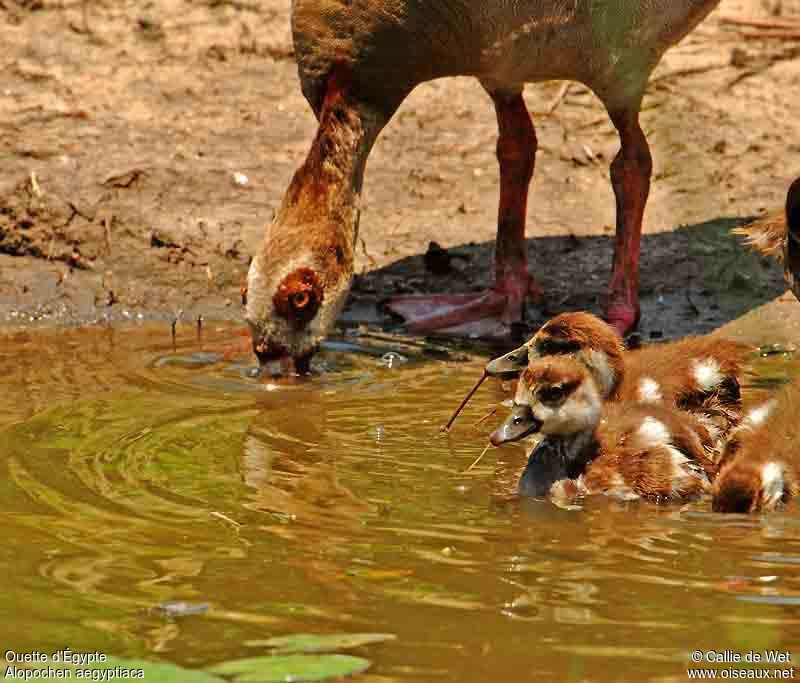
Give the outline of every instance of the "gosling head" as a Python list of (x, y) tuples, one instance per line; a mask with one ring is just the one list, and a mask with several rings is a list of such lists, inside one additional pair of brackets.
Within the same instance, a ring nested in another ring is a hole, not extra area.
[(486, 367), (486, 374), (505, 379), (516, 377), (535, 359), (547, 356), (572, 356), (578, 359), (589, 369), (605, 397), (611, 396), (617, 389), (623, 373), (623, 342), (616, 330), (598, 317), (585, 312), (563, 313), (551, 319), (524, 345), (490, 362)]
[(599, 420), (602, 407), (602, 398), (589, 371), (577, 359), (566, 357), (547, 357), (532, 361), (520, 378), (511, 415), (491, 436), (492, 445), (496, 445), (519, 440), (535, 433), (551, 436), (562, 437), (594, 429)]

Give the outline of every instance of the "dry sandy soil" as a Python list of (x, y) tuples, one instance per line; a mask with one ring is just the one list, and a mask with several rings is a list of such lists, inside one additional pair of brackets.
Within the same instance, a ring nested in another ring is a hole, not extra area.
[[(290, 0), (0, 0), (0, 322), (7, 324), (64, 323), (182, 315), (241, 319), (240, 285), (264, 225), (270, 221), (292, 173), (306, 153), (316, 124), (298, 86), (289, 25)], [(644, 338), (704, 332), (784, 292), (780, 267), (743, 251), (728, 231), (743, 219), (780, 208), (789, 182), (800, 173), (800, 0), (722, 0), (720, 7), (662, 61), (645, 98), (643, 122), (654, 153), (654, 179), (647, 213), (642, 264)], [(477, 288), (486, 283), (496, 222), (497, 182), (494, 109), (476, 81), (453, 79), (424, 84), (411, 95), (383, 134), (371, 158), (366, 180), (357, 279), (344, 319), (385, 323), (374, 304), (392, 293)], [(559, 310), (596, 307), (610, 273), (613, 201), (607, 166), (617, 148), (617, 137), (599, 102), (586, 88), (573, 84), (561, 100), (562, 83), (545, 83), (525, 90), (541, 143), (530, 203), (528, 235), (531, 267), (547, 294), (546, 306), (529, 308), (530, 325)], [(426, 272), (421, 255), (433, 239), (451, 251), (453, 271), (442, 277)], [(729, 18), (774, 22), (778, 28), (731, 23)]]

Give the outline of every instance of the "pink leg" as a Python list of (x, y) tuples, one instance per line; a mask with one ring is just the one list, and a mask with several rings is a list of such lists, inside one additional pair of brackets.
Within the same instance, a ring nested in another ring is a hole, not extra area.
[(534, 301), (540, 301), (542, 293), (528, 272), (525, 236), (528, 190), (533, 175), (538, 141), (522, 95), (518, 94), (511, 98), (493, 97), (497, 116), (499, 132), (496, 151), (500, 170), (500, 195), (495, 260), (495, 286), (507, 293), (509, 301), (504, 322), (508, 323), (520, 321), (526, 297), (530, 295)]
[(611, 180), (616, 199), (616, 233), (612, 275), (606, 305), (606, 318), (623, 336), (635, 329), (639, 320), (639, 259), (642, 224), (644, 211), (649, 192), (652, 162), (648, 144), (639, 124), (638, 107), (609, 112), (620, 136), (621, 148), (611, 165)]
[(387, 307), (403, 316), (410, 331), (426, 332), (455, 326), (474, 321), (494, 319), (505, 327), (522, 319), (525, 300), (529, 295), (534, 300), (541, 299), (541, 293), (528, 272), (525, 239), (525, 227), (528, 187), (533, 174), (537, 141), (532, 123), (521, 93), (510, 95), (492, 94), (497, 116), (499, 132), (497, 144), (497, 154), (500, 170), (500, 194), (495, 259), (495, 282), (488, 291), (474, 294), (417, 296), (399, 297), (391, 300)]

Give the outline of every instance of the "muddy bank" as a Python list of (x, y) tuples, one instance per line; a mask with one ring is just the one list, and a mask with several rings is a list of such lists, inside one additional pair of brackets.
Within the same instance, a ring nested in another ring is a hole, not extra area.
[[(260, 3), (114, 2), (14, 1), (0, 2), (0, 35), (6, 48), (0, 71), (0, 323), (53, 324), (137, 318), (241, 318), (240, 287), (253, 249), (280, 201), (290, 175), (303, 158), (314, 130), (314, 119), (300, 93), (292, 57), (288, 2), (277, 0)], [(655, 169), (642, 255), (643, 337), (658, 338), (707, 331), (780, 294), (783, 288), (779, 267), (742, 253), (726, 230), (744, 219), (781, 206), (788, 181), (800, 172), (788, 162), (797, 157), (800, 123), (792, 110), (800, 80), (796, 43), (769, 34), (726, 22), (725, 17), (764, 18), (770, 10), (755, 0), (724, 0), (720, 9), (664, 59), (646, 96), (643, 120), (653, 148)], [(358, 276), (344, 321), (391, 325), (375, 305), (394, 293), (482, 288), (487, 282), (496, 217), (497, 183), (494, 113), (479, 85), (468, 78), (421, 85), (403, 106), (376, 146), (367, 174), (358, 258)], [(546, 305), (528, 310), (530, 326), (563, 309), (596, 309), (609, 275), (614, 202), (606, 173), (618, 140), (597, 99), (587, 89), (573, 84), (562, 99), (559, 82), (528, 87), (526, 94), (541, 144), (530, 203), (528, 232), (531, 267), (547, 295)], [(439, 275), (426, 270), (422, 256), (433, 239), (451, 251), (450, 268)], [(784, 2), (782, 21), (800, 17), (800, 9)]]

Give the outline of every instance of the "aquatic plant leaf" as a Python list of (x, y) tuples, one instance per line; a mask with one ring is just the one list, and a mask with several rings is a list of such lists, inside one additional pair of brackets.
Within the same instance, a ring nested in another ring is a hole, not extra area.
[(117, 667), (124, 669), (142, 669), (144, 673), (144, 679), (149, 683), (222, 683), (222, 679), (204, 671), (186, 669), (170, 663), (148, 662), (137, 660), (120, 659), (108, 656), (105, 662), (96, 664), (91, 668), (98, 669), (113, 669)]
[(332, 652), (343, 649), (350, 649), (362, 646), (396, 639), (395, 634), (379, 633), (354, 633), (350, 634), (334, 634), (328, 635), (298, 634), (281, 637), (276, 637), (256, 642), (260, 646), (275, 648), (277, 653), (303, 653)]
[[(170, 663), (150, 662), (134, 659), (124, 659), (110, 656), (106, 656), (105, 661), (92, 663), (91, 665), (47, 662), (28, 663), (24, 665), (20, 665), (19, 668), (45, 668), (49, 667), (62, 671), (70, 671), (74, 675), (77, 670), (108, 671), (113, 671), (118, 668), (129, 672), (141, 670), (143, 674), (143, 679), (150, 683), (225, 683), (223, 679), (205, 671), (186, 669)], [(90, 679), (89, 675), (84, 674), (85, 678)]]
[(209, 671), (228, 676), (234, 676), (235, 683), (284, 683), (290, 681), (318, 681), (361, 673), (371, 666), (371, 662), (366, 659), (351, 656), (334, 654), (322, 655), (295, 655), (281, 656), (277, 655), (234, 660), (211, 667)]

